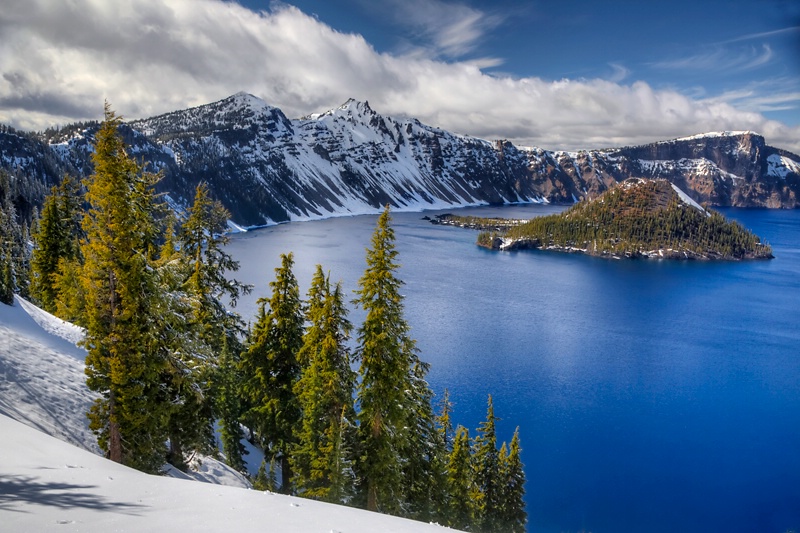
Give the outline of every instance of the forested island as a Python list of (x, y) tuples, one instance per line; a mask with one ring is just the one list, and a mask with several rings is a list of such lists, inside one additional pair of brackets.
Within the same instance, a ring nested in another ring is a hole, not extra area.
[(559, 214), (535, 218), (526, 221), (444, 215), (437, 217), (431, 222), (481, 230), (477, 240), (479, 246), (495, 250), (539, 249), (581, 253), (608, 258), (646, 258), (724, 260), (763, 259), (773, 258), (771, 247), (737, 222), (727, 220), (718, 212), (703, 208), (667, 180), (652, 180), (633, 178), (625, 181), (594, 199), (581, 202)]

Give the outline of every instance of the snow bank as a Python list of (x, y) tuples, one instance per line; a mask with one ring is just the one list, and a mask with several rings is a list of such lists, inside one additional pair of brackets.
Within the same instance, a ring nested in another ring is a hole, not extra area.
[(0, 473), (0, 507), (3, 511), (2, 530), (7, 531), (80, 531), (84, 533), (175, 531), (199, 532), (250, 531), (305, 533), (417, 533), (452, 531), (441, 527), (340, 506), (263, 492), (144, 474), (82, 450), (0, 415)]

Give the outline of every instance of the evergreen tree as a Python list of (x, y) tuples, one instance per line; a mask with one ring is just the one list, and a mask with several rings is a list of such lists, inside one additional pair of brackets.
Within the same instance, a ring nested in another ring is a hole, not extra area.
[(86, 327), (86, 315), (87, 301), (86, 289), (82, 282), (83, 265), (79, 258), (60, 258), (54, 277), (54, 284), (57, 297), (55, 304), (55, 315), (79, 326)]
[(500, 499), (501, 509), (501, 530), (510, 533), (524, 533), (526, 528), (527, 516), (523, 499), (525, 479), (524, 469), (520, 456), (521, 451), (519, 439), (519, 428), (517, 428), (513, 436), (508, 452), (504, 443), (500, 453), (501, 473)]
[(405, 503), (404, 516), (429, 523), (435, 517), (437, 502), (442, 496), (436, 492), (442, 487), (437, 487), (439, 472), (438, 455), (440, 451), (438, 444), (439, 434), (435, 425), (435, 418), (432, 407), (433, 393), (425, 379), (429, 366), (415, 359), (411, 371), (411, 387), (406, 394), (406, 413), (408, 433), (406, 441), (401, 448), (403, 464), (403, 487)]
[(276, 279), (269, 284), (272, 289), (271, 299), (259, 299), (259, 314), (241, 361), (244, 377), (244, 390), (251, 404), (247, 418), (271, 456), (279, 458), (281, 466), (281, 492), (290, 493), (292, 489), (292, 471), (288, 456), (296, 443), (295, 438), (300, 419), (300, 412), (294, 386), (299, 377), (300, 370), (297, 360), (297, 354), (302, 345), (304, 317), (297, 281), (292, 271), (293, 254), (281, 255), (282, 264), (276, 271)]
[(262, 461), (255, 477), (253, 480), (253, 489), (261, 491), (265, 491), (269, 489), (269, 482), (267, 472), (266, 459), (262, 459)]
[(0, 302), (11, 305), (15, 292), (24, 292), (27, 278), (28, 255), (24, 229), (17, 219), (17, 212), (12, 199), (12, 184), (9, 175), (3, 171), (0, 171)]
[(230, 311), (224, 302), (235, 308), (240, 296), (250, 292), (251, 288), (228, 276), (239, 269), (239, 263), (226, 253), (224, 248), (229, 241), (226, 231), (230, 214), (219, 201), (211, 199), (207, 184), (201, 183), (196, 189), (196, 195), (188, 218), (182, 228), (182, 244), (185, 255), (188, 259), (189, 276), (184, 287), (190, 295), (193, 303), (192, 319), (207, 350), (199, 377), (204, 393), (203, 413), (210, 423), (216, 415), (220, 418), (223, 451), (229, 464), (240, 470), (244, 469), (243, 455), (245, 451), (241, 441), (244, 437), (240, 422), (244, 409), (239, 392), (242, 378), (239, 368), (238, 357), (242, 350), (239, 335), (245, 330), (241, 316)]
[(76, 261), (80, 264), (79, 241), (82, 233), (80, 223), (82, 214), (80, 188), (79, 183), (69, 175), (65, 175), (60, 185), (52, 187), (50, 195), (45, 199), (38, 225), (33, 235), (35, 246), (32, 253), (31, 266), (31, 295), (42, 308), (56, 314), (59, 297), (59, 265), (63, 259), (67, 262)]
[[(394, 231), (390, 226), (390, 214), (388, 205), (379, 219), (367, 253), (367, 269), (359, 281), (358, 298), (354, 301), (366, 311), (365, 321), (358, 331), (357, 357), (361, 362), (359, 373), (361, 380), (357, 390), (360, 452), (358, 472), (366, 493), (367, 509), (397, 514), (401, 512), (408, 502), (408, 482), (415, 483), (416, 477), (404, 479), (404, 475), (415, 475), (419, 459), (428, 461), (429, 457), (417, 458), (408, 456), (423, 448), (431, 418), (428, 414), (430, 395), (424, 377), (427, 367), (419, 361), (414, 342), (409, 335), (410, 329), (403, 316), (403, 298), (399, 291), (403, 283), (394, 275), (397, 269)], [(428, 420), (418, 420), (421, 415)]]
[(184, 458), (186, 450), (199, 450), (205, 453), (213, 453), (211, 442), (213, 438), (210, 416), (203, 412), (204, 398), (198, 375), (207, 350), (201, 340), (196, 326), (191, 319), (193, 310), (191, 298), (184, 289), (184, 282), (188, 274), (188, 262), (176, 238), (175, 229), (177, 222), (174, 216), (167, 215), (164, 237), (158, 259), (154, 264), (154, 272), (157, 277), (158, 291), (152, 303), (158, 343), (157, 347), (166, 362), (165, 369), (161, 376), (163, 400), (169, 407), (167, 415), (167, 428), (169, 440), (169, 447), (166, 459), (171, 464), (181, 470), (188, 469)]
[[(13, 245), (17, 231), (16, 216), (16, 211), (14, 206), (10, 199), (6, 188), (0, 188), (0, 222), (0, 302), (9, 305), (13, 304), (15, 288), (14, 263), (14, 254)], [(6, 178), (6, 174), (2, 173), (0, 179)]]
[(474, 446), (475, 478), (477, 489), (477, 498), (476, 519), (478, 530), (487, 533), (502, 531), (501, 516), (502, 503), (501, 498), (501, 466), (497, 447), (496, 424), (492, 398), (489, 394), (486, 420), (480, 424)]
[(449, 458), (452, 449), (454, 434), (451, 420), (452, 404), (449, 398), (449, 392), (446, 388), (439, 403), (439, 412), (435, 420), (436, 433), (434, 434), (433, 445), (434, 451), (431, 462), (430, 482), (431, 506), (431, 515), (430, 519), (443, 524), (448, 522), (450, 492), (447, 478)]
[(226, 299), (233, 308), (241, 295), (249, 293), (250, 287), (230, 278), (225, 274), (239, 270), (239, 264), (223, 248), (230, 241), (226, 233), (227, 224), (230, 214), (220, 202), (211, 200), (207, 184), (203, 183), (197, 186), (194, 201), (181, 232), (181, 247), (187, 262), (189, 275), (184, 287), (193, 301), (193, 322), (197, 325), (202, 341), (216, 354), (220, 353), (229, 333), (242, 330), (243, 325), (241, 319), (238, 315), (229, 312), (225, 304)]
[(356, 377), (350, 366), (352, 357), (346, 344), (352, 327), (348, 320), (340, 283), (332, 287), (318, 264), (308, 293), (307, 318), (309, 324), (303, 337), (303, 345), (298, 354), (302, 374), (294, 387), (302, 414), (302, 421), (298, 436), (298, 443), (291, 458), (298, 493), (304, 496), (341, 504), (346, 496), (346, 489), (351, 486), (350, 460), (347, 454), (351, 424), (355, 419), (353, 399)]
[(474, 480), (469, 432), (466, 428), (459, 426), (455, 433), (452, 449), (447, 464), (447, 475), (448, 501), (446, 518), (443, 523), (458, 530), (470, 531), (474, 529), (475, 515), (475, 502), (476, 488)]
[[(217, 379), (217, 402), (219, 418), (219, 428), (223, 452), (228, 465), (240, 472), (245, 472), (244, 455), (248, 454), (242, 442), (245, 437), (240, 420), (245, 410), (240, 393), (242, 378), (238, 355), (242, 352), (239, 343), (234, 337), (228, 337), (223, 347)], [(230, 348), (228, 343), (235, 343), (235, 348)]]
[(96, 135), (93, 156), (94, 172), (86, 181), (89, 210), (82, 221), (86, 236), (80, 249), (85, 261), (80, 277), (86, 297), (86, 370), (88, 387), (100, 395), (90, 410), (90, 427), (98, 436), (98, 442), (110, 459), (153, 473), (163, 464), (168, 408), (160, 394), (160, 382), (166, 364), (156, 347), (152, 309), (157, 284), (152, 268), (152, 256), (156, 234), (154, 193), (153, 187), (158, 177), (145, 172), (127, 155), (118, 127), (121, 121), (106, 104), (104, 121)]
[[(237, 404), (232, 396), (236, 377), (233, 360), (223, 368), (219, 356), (227, 344), (239, 344), (235, 336), (242, 328), (242, 322), (238, 315), (228, 311), (222, 299), (228, 299), (234, 306), (241, 293), (249, 291), (248, 287), (226, 277), (226, 272), (238, 270), (238, 264), (222, 249), (228, 238), (224, 234), (229, 214), (221, 204), (210, 199), (207, 186), (202, 184), (197, 187), (194, 201), (176, 243), (173, 219), (169, 221), (165, 241), (162, 247), (159, 271), (162, 275), (162, 285), (171, 296), (164, 299), (163, 309), (173, 308), (169, 314), (178, 318), (182, 323), (165, 324), (169, 330), (180, 333), (169, 342), (172, 379), (168, 385), (172, 410), (170, 417), (170, 462), (182, 469), (185, 450), (193, 450), (208, 453), (216, 453), (213, 425), (218, 412), (228, 419), (221, 421), (230, 438), (223, 439), (224, 450), (237, 466), (241, 461), (241, 444), (233, 442), (233, 433), (241, 434), (238, 424), (239, 413), (232, 408)], [(223, 391), (230, 397), (223, 399), (218, 396)]]

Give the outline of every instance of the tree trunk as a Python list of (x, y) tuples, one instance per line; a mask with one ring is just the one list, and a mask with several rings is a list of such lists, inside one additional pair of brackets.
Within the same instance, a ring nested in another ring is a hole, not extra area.
[(120, 428), (118, 423), (116, 420), (116, 404), (114, 394), (112, 391), (109, 401), (109, 459), (118, 463), (122, 463), (123, 457), (122, 442)]
[(372, 479), (368, 481), (367, 496), (367, 510), (376, 512), (378, 511), (377, 498), (377, 488), (375, 483)]

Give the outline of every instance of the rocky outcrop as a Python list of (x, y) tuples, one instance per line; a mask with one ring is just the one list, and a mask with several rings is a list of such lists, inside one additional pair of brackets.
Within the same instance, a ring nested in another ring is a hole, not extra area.
[[(231, 212), (235, 222), (245, 226), (378, 211), (386, 203), (403, 210), (521, 202), (571, 203), (598, 195), (629, 177), (664, 178), (684, 189), (695, 201), (724, 206), (795, 208), (800, 204), (800, 157), (766, 145), (764, 138), (751, 132), (707, 134), (646, 145), (618, 149), (566, 152), (519, 148), (507, 141), (487, 141), (453, 134), (412, 119), (396, 119), (376, 113), (367, 102), (350, 101), (325, 113), (294, 119), (250, 94), (240, 93), (218, 102), (128, 123), (121, 129), (133, 155), (164, 176), (158, 187), (180, 206), (190, 203), (196, 185), (203, 180)], [(27, 148), (0, 134), (0, 165), (20, 171), (32, 169), (50, 184), (66, 171), (81, 176), (91, 173), (91, 142), (98, 125), (85, 122), (37, 135), (26, 134)]]

